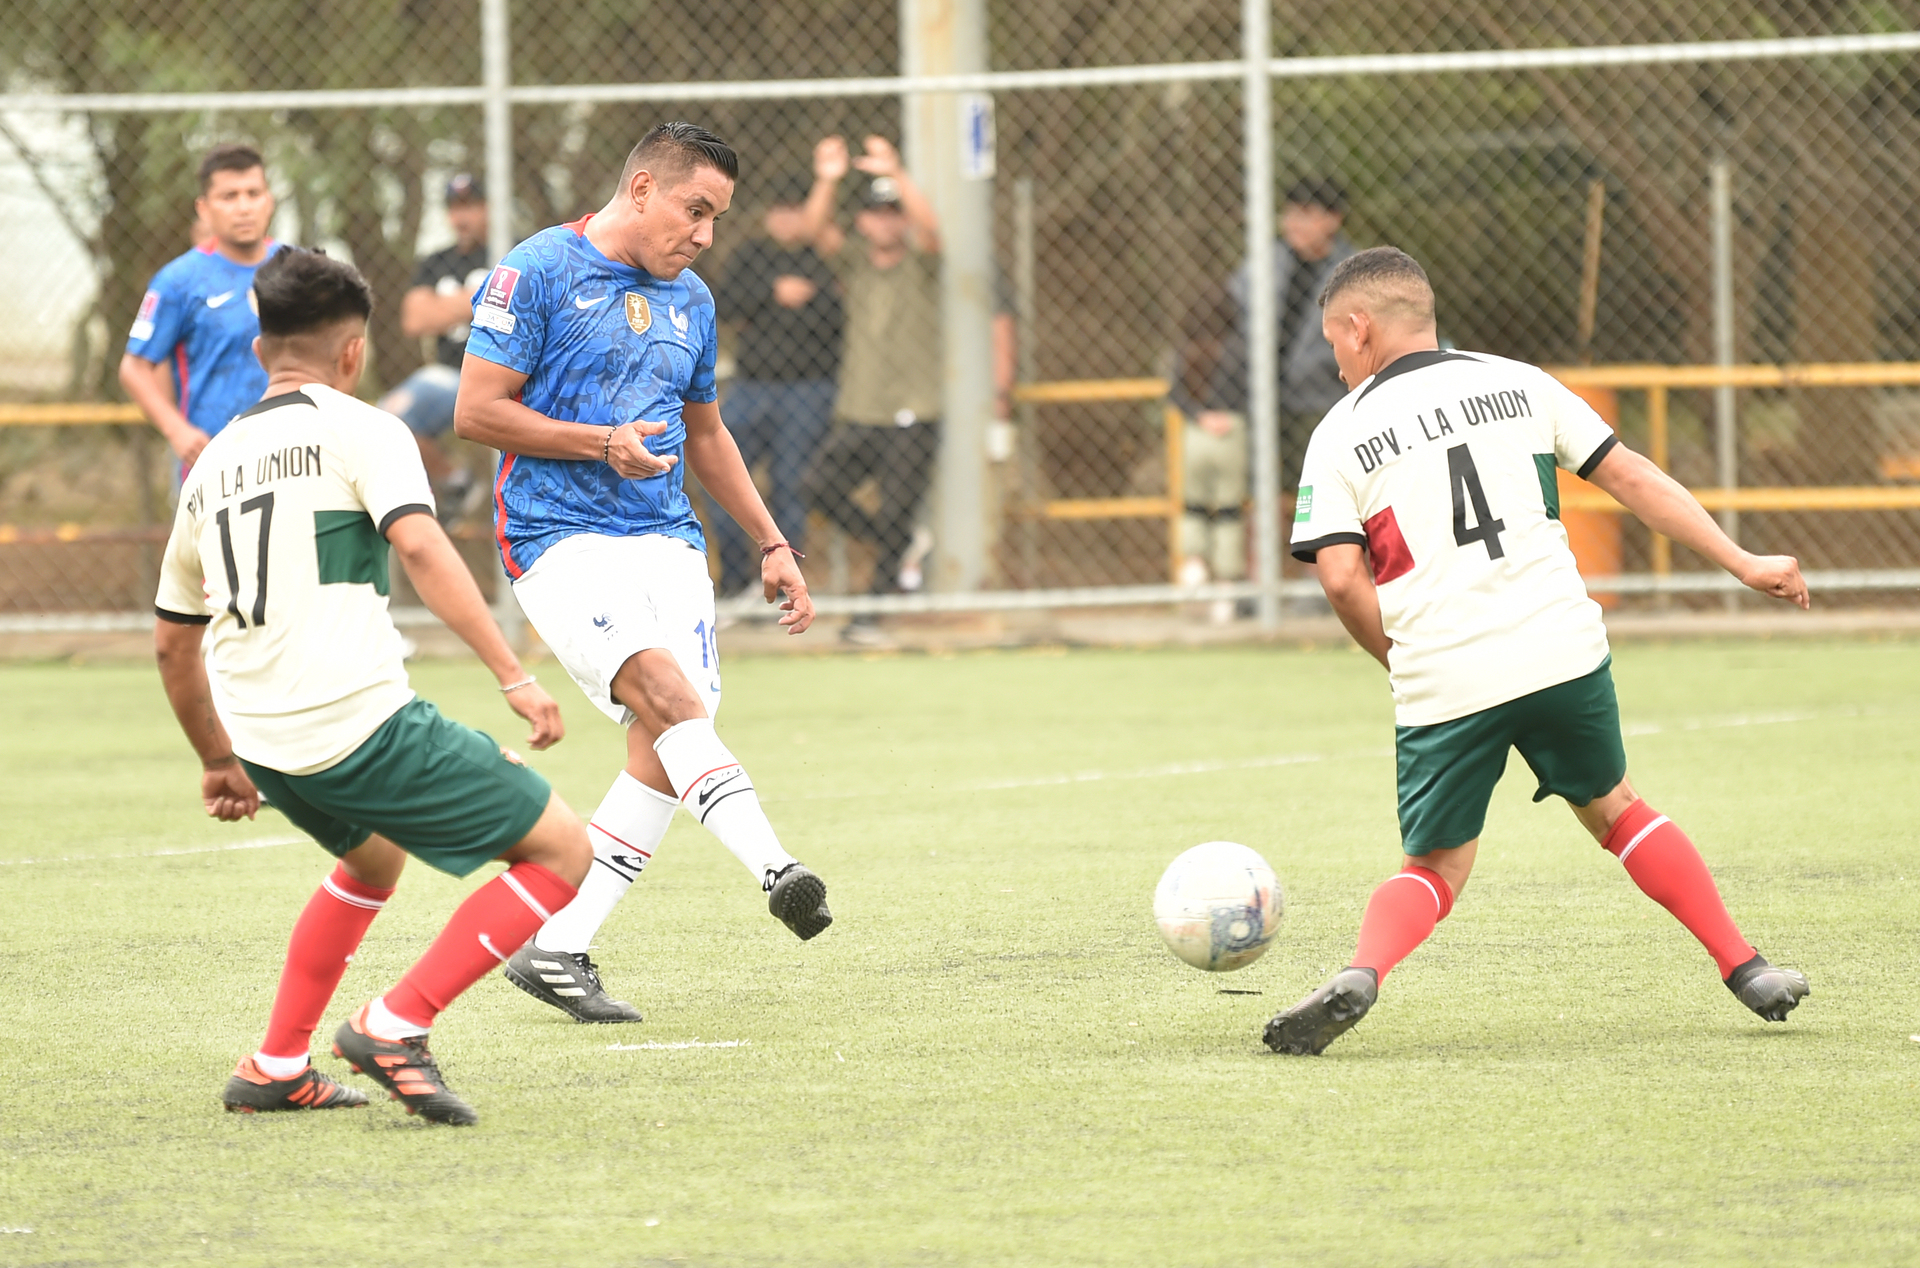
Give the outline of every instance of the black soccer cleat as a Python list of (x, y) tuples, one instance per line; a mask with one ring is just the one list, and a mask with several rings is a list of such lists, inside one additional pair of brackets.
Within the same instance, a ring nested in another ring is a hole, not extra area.
[(275, 1079), (259, 1069), (252, 1056), (241, 1059), (223, 1090), (222, 1103), (228, 1112), (250, 1113), (364, 1107), (368, 1102), (366, 1095), (356, 1089), (346, 1087), (311, 1067), (288, 1079)]
[(1349, 967), (1340, 971), (1296, 1005), (1278, 1014), (1269, 1021), (1263, 1032), (1264, 1043), (1275, 1052), (1296, 1055), (1319, 1055), (1332, 1042), (1356, 1024), (1377, 1001), (1379, 980), (1373, 969)]
[(586, 953), (542, 952), (530, 941), (505, 963), (504, 974), (509, 981), (533, 997), (564, 1012), (583, 1023), (622, 1023), (643, 1021), (642, 1014), (625, 1001), (611, 999), (604, 990), (595, 964)]
[(825, 901), (826, 887), (823, 880), (796, 861), (777, 872), (769, 874), (766, 886), (769, 898), (769, 911), (803, 941), (815, 937), (831, 925), (833, 917)]
[(332, 1050), (335, 1056), (346, 1060), (356, 1072), (366, 1075), (387, 1088), (394, 1100), (399, 1101), (409, 1114), (451, 1125), (474, 1125), (479, 1119), (472, 1107), (447, 1088), (423, 1035), (396, 1041), (372, 1036), (366, 1029), (367, 1006), (363, 1006), (336, 1030)]
[(1769, 964), (1763, 956), (1757, 955), (1737, 967), (1724, 981), (1729, 989), (1746, 1007), (1767, 1021), (1782, 1022), (1801, 1000), (1810, 994), (1810, 986), (1806, 977), (1798, 971)]

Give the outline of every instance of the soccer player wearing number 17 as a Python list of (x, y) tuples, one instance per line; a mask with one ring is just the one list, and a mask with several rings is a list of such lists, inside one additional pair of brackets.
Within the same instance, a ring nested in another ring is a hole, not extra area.
[(606, 994), (588, 951), (592, 938), (654, 853), (681, 803), (736, 856), (767, 894), (770, 911), (804, 941), (831, 923), (823, 882), (782, 848), (744, 770), (713, 729), (721, 692), (712, 589), (701, 529), (683, 488), (682, 455), (710, 495), (761, 546), (764, 593), (769, 603), (783, 593), (781, 624), (797, 635), (809, 626), (814, 611), (795, 558), (756, 490), (716, 405), (716, 329), (712, 293), (688, 267), (713, 242), (713, 223), (730, 205), (739, 163), (733, 150), (704, 128), (671, 122), (653, 127), (629, 154), (617, 189), (602, 211), (535, 235), (508, 254), (478, 292), (454, 418), (457, 433), (502, 451), (495, 487), (496, 536), (514, 595), (545, 642), (594, 704), (627, 730), (627, 762), (589, 822), (596, 860), (579, 897), (507, 965), (506, 976), (525, 991), (583, 1022), (638, 1022), (639, 1012)]
[(544, 749), (564, 734), (557, 707), (523, 671), (437, 519), (420, 455), (402, 421), (351, 397), (364, 365), (371, 291), (352, 266), (291, 247), (263, 265), (256, 276), (266, 396), (208, 442), (187, 481), (165, 554), (156, 602), (156, 647), (163, 684), (179, 723), (201, 758), (204, 809), (223, 822), (252, 817), (263, 799), (340, 860), (295, 923), (264, 1043), (233, 1072), (222, 1098), (229, 1111), (351, 1108), (367, 1101), (310, 1066), (309, 1041), (366, 930), (393, 892), (407, 854), (460, 877), (497, 858), (510, 866), (465, 899), (434, 944), (392, 989), (361, 1007), (335, 1033), (333, 1051), (429, 1121), (471, 1125), (475, 1111), (445, 1086), (425, 1039), (438, 1014), (573, 898), (592, 861), (585, 828), (543, 779), (485, 735), (447, 719), (409, 688), (398, 634), (387, 611), (388, 544), (394, 547), (425, 604), (473, 649), (500, 683), (509, 707), (533, 725), (530, 745)]
[(1628, 780), (1601, 610), (1586, 594), (1558, 517), (1557, 468), (1570, 469), (1607, 492), (1654, 530), (1686, 545), (1762, 593), (1807, 607), (1807, 588), (1794, 558), (1750, 555), (1729, 540), (1689, 494), (1646, 459), (1620, 446), (1605, 423), (1565, 387), (1536, 367), (1482, 354), (1440, 351), (1435, 334), (1433, 292), (1421, 266), (1398, 249), (1383, 247), (1359, 253), (1335, 268), (1322, 292), (1323, 326), (1351, 392), (1319, 424), (1307, 450), (1292, 537), (1294, 557), (1316, 563), (1328, 599), (1355, 641), (1388, 668), (1395, 702), (1399, 808), (1405, 866), (1371, 895), (1351, 965), (1267, 1024), (1264, 1039), (1274, 1051), (1317, 1055), (1373, 1006), (1381, 980), (1446, 918), (1471, 871), (1491, 794), (1516, 747), (1539, 780), (1535, 801), (1557, 794), (1642, 891), (1664, 907), (1705, 945), (1731, 993), (1760, 1017), (1781, 1022), (1809, 991), (1804, 975), (1769, 963), (1740, 935), (1703, 861), (1681, 829), (1638, 798)]

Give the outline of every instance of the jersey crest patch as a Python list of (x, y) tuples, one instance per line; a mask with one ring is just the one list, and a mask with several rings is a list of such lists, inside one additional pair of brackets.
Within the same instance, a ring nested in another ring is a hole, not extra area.
[(651, 326), (652, 317), (649, 304), (645, 296), (632, 292), (625, 292), (624, 297), (627, 322), (635, 334), (645, 334)]

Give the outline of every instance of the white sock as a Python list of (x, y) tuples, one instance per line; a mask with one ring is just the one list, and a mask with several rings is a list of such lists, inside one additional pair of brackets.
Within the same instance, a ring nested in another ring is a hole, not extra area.
[(393, 1041), (429, 1034), (428, 1028), (406, 1021), (391, 1012), (384, 1003), (384, 997), (375, 997), (367, 1007), (367, 1028), (369, 1033), (377, 1038)]
[(588, 823), (595, 860), (575, 899), (542, 927), (533, 940), (536, 949), (552, 952), (585, 953), (596, 934), (653, 855), (669, 827), (678, 804), (677, 799), (650, 788), (622, 770)]
[(682, 804), (742, 862), (765, 889), (770, 885), (769, 877), (795, 861), (780, 844), (763, 811), (746, 772), (718, 738), (711, 719), (700, 718), (671, 726), (655, 741), (654, 748)]
[(261, 1072), (276, 1080), (284, 1080), (293, 1078), (305, 1071), (310, 1063), (307, 1053), (296, 1056), (270, 1056), (262, 1052), (257, 1052), (253, 1058), (254, 1063)]

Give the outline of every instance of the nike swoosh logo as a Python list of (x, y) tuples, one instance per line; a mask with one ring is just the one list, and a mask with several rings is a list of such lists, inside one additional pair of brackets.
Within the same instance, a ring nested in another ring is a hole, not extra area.
[(744, 776), (744, 771), (740, 771), (702, 791), (697, 799), (697, 806), (704, 807), (715, 793), (720, 789)]
[(218, 308), (225, 304), (233, 295), (234, 291), (229, 291), (216, 296), (211, 296), (207, 298), (206, 303), (209, 308)]
[(608, 297), (603, 295), (590, 300), (575, 296), (574, 303), (577, 309), (585, 310), (605, 301)]

